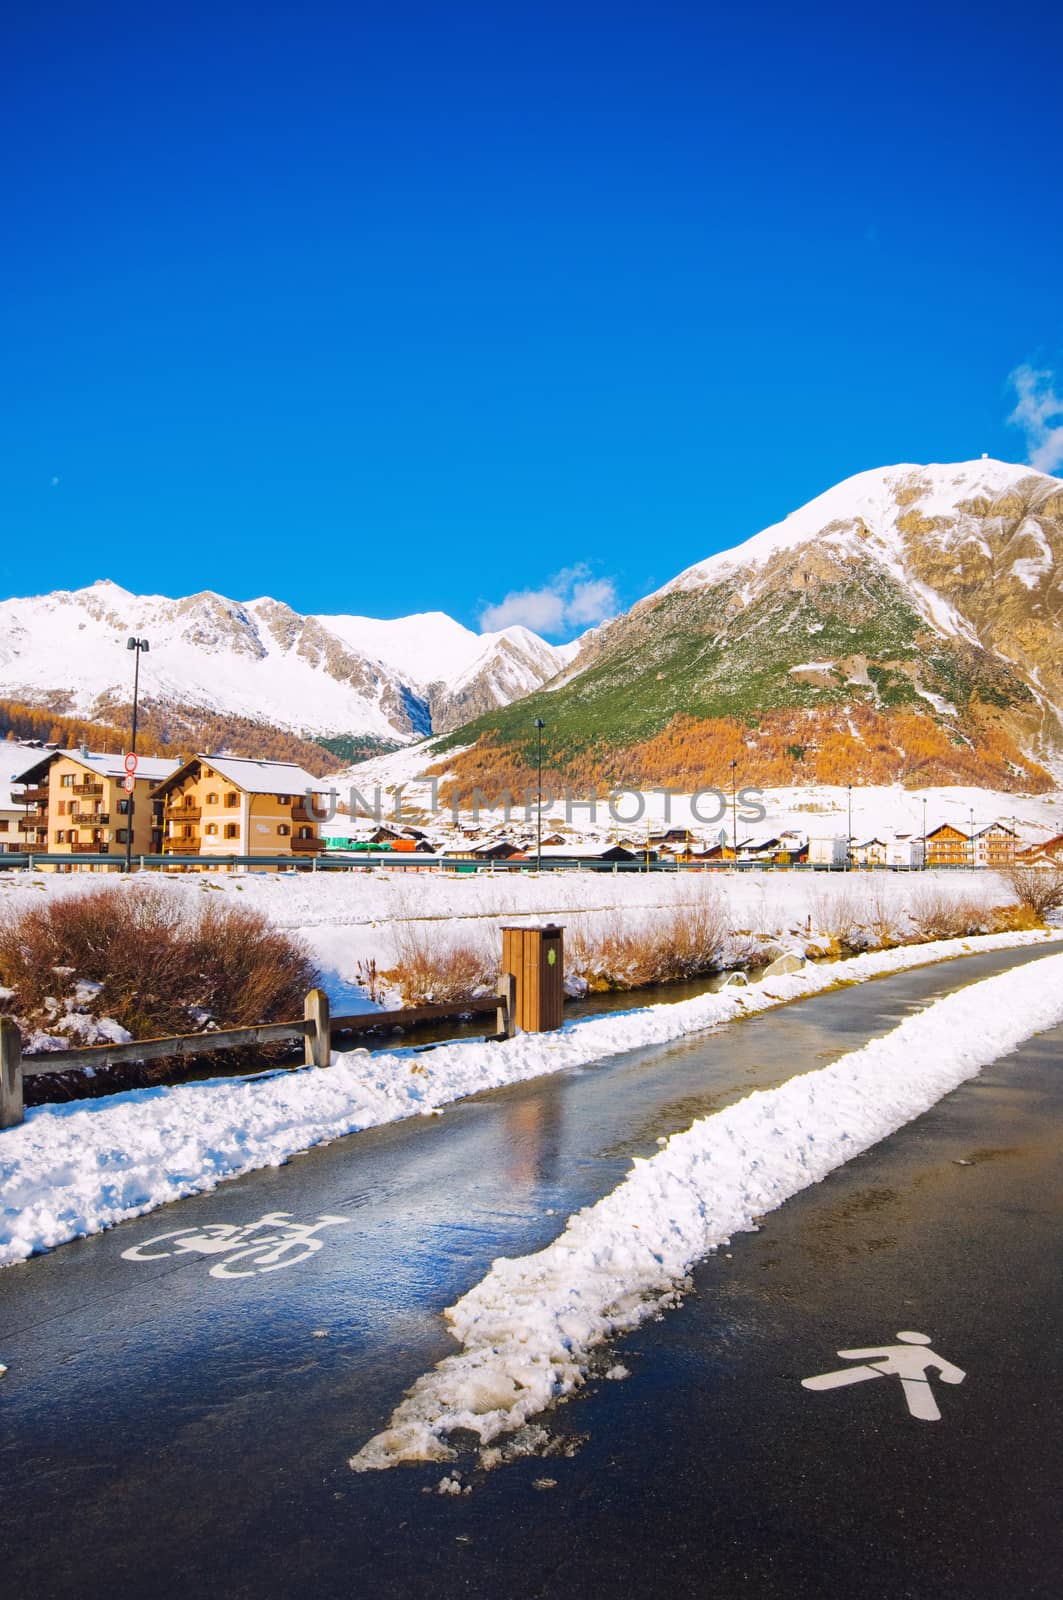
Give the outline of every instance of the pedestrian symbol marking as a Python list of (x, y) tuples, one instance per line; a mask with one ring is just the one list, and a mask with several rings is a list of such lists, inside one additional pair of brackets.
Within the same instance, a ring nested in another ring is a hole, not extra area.
[(910, 1415), (922, 1421), (938, 1421), (941, 1417), (928, 1374), (933, 1369), (941, 1381), (954, 1385), (962, 1382), (967, 1374), (928, 1349), (931, 1342), (930, 1337), (917, 1331), (897, 1332), (898, 1345), (837, 1351), (838, 1356), (848, 1361), (859, 1361), (860, 1365), (841, 1369), (802, 1380), (802, 1386), (811, 1390), (827, 1390), (860, 1383), (886, 1376), (899, 1377)]
[(351, 1219), (322, 1213), (314, 1224), (296, 1223), (289, 1213), (267, 1213), (256, 1222), (244, 1225), (219, 1223), (164, 1233), (123, 1251), (122, 1259), (138, 1262), (157, 1260), (184, 1253), (221, 1257), (209, 1270), (214, 1278), (240, 1278), (290, 1267), (319, 1251), (326, 1241), (314, 1236), (323, 1228), (346, 1224)]

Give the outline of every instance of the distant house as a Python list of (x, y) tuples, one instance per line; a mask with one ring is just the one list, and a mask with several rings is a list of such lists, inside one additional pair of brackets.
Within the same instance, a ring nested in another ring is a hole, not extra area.
[[(21, 796), (25, 807), (20, 825), (24, 850), (72, 856), (124, 854), (128, 844), (135, 855), (159, 853), (162, 839), (161, 808), (154, 803), (154, 787), (177, 769), (177, 761), (139, 757), (131, 794), (125, 787), (126, 774), (123, 754), (100, 754), (82, 750), (52, 750), (17, 776), (16, 783), (23, 785)], [(133, 837), (129, 839), (131, 810)]]
[(972, 865), (972, 851), (970, 836), (951, 824), (942, 824), (926, 835), (926, 858), (928, 867), (967, 866)]
[(973, 836), (975, 866), (993, 869), (1006, 869), (1014, 864), (1016, 851), (1016, 836), (1013, 830), (998, 821), (976, 830)]
[(315, 789), (318, 780), (303, 769), (288, 763), (199, 754), (186, 762), (155, 788), (154, 797), (163, 803), (163, 853), (176, 856), (202, 856), (259, 855), (312, 857), (324, 848), (318, 836), (318, 824), (307, 805), (307, 791)]
[(380, 826), (370, 834), (368, 842), (372, 844), (382, 844), (389, 845), (401, 837), (398, 831), (386, 826)]
[(887, 865), (893, 868), (917, 870), (923, 867), (925, 856), (923, 839), (907, 835), (900, 835), (887, 842)]
[(852, 845), (852, 860), (855, 865), (867, 867), (887, 865), (888, 849), (887, 842), (875, 837)]
[(697, 842), (696, 837), (689, 828), (682, 828), (674, 827), (660, 833), (650, 833), (650, 846), (677, 845), (675, 844), (688, 845)]
[(1017, 852), (1016, 859), (1028, 864), (1042, 862), (1056, 862), (1063, 861), (1063, 833), (1051, 837), (1040, 843), (1029, 846)]

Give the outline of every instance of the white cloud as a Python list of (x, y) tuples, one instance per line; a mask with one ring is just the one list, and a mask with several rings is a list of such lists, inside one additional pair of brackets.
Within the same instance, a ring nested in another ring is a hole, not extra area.
[(560, 571), (540, 589), (509, 592), (502, 601), (485, 607), (480, 616), (481, 630), (485, 632), (498, 630), (512, 625), (522, 625), (542, 634), (557, 634), (591, 626), (614, 614), (617, 609), (617, 594), (612, 580), (591, 577), (589, 568), (582, 564)]
[(1009, 423), (1022, 427), (1026, 435), (1027, 453), (1030, 464), (1043, 472), (1052, 472), (1063, 463), (1063, 402), (1056, 393), (1054, 387), (1055, 373), (1049, 370), (1037, 370), (1023, 363), (1010, 374), (1009, 381), (1018, 395), (1018, 403), (1008, 419)]

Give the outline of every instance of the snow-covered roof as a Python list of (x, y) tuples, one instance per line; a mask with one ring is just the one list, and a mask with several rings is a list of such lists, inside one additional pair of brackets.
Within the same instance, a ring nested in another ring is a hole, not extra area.
[(195, 759), (210, 767), (224, 779), (245, 792), (254, 794), (275, 793), (303, 794), (307, 790), (322, 791), (322, 782), (297, 765), (273, 761), (200, 754)]
[[(42, 772), (54, 759), (61, 757), (74, 761), (101, 777), (122, 779), (125, 775), (125, 753), (106, 753), (84, 752), (80, 749), (54, 749), (36, 753), (36, 758), (28, 767), (24, 766), (11, 781), (26, 782), (31, 780), (31, 775)], [(178, 769), (179, 763), (174, 759), (138, 756), (136, 772), (137, 779), (146, 779), (155, 784), (162, 782)]]

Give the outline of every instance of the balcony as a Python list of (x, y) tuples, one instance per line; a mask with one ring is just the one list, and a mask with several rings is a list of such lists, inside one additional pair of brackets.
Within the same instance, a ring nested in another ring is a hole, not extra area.
[(46, 784), (23, 788), (22, 795), (15, 798), (20, 799), (27, 804), (47, 805), (49, 797), (49, 789)]
[(198, 833), (190, 838), (166, 838), (163, 842), (163, 854), (196, 855), (200, 853), (200, 839)]
[(313, 816), (303, 801), (293, 804), (291, 813), (293, 821), (304, 824), (322, 820), (321, 818)]
[(301, 839), (293, 836), (288, 843), (293, 854), (313, 854), (324, 850), (324, 844), (319, 839)]
[(87, 812), (77, 811), (71, 813), (69, 819), (72, 826), (105, 826), (110, 824), (110, 812)]
[(86, 781), (79, 784), (77, 783), (71, 786), (72, 793), (77, 796), (102, 796), (104, 792), (103, 783)]
[(165, 819), (166, 823), (198, 822), (201, 818), (202, 812), (200, 807), (182, 805), (165, 811)]
[(69, 844), (70, 853), (81, 854), (104, 855), (109, 854), (109, 844), (105, 842), (93, 842), (89, 843), (79, 842)]

